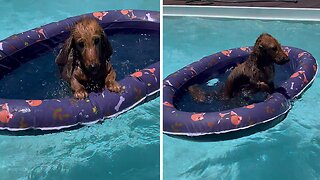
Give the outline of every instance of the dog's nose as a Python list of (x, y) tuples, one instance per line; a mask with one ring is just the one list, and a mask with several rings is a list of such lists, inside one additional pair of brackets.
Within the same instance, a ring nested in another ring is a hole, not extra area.
[(91, 64), (90, 66), (89, 64), (89, 71), (95, 73), (97, 73), (99, 69), (99, 65), (95, 64)]

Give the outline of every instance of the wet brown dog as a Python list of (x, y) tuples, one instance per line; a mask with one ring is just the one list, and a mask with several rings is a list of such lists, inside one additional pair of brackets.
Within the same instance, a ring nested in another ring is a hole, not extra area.
[(252, 52), (247, 60), (243, 63), (234, 68), (234, 69), (228, 77), (225, 86), (225, 96), (229, 98), (234, 97), (238, 93), (244, 88), (250, 89), (254, 92), (261, 91), (265, 91), (271, 94), (274, 90), (274, 82), (275, 70), (274, 63), (281, 65), (287, 63), (289, 59), (286, 53), (282, 49), (280, 43), (273, 37), (269, 34), (265, 33), (260, 35), (256, 41)]
[(116, 81), (116, 74), (110, 62), (110, 57), (113, 52), (111, 45), (103, 30), (96, 20), (91, 18), (83, 18), (76, 23), (71, 30), (70, 36), (63, 45), (62, 49), (56, 59), (56, 62), (64, 79), (69, 82), (74, 93), (74, 97), (78, 99), (85, 99), (90, 91), (99, 91), (105, 87), (113, 92), (121, 92), (121, 86)]
[[(238, 95), (238, 93), (244, 90), (250, 90), (251, 92), (264, 91), (270, 93), (274, 91), (274, 80), (275, 70), (274, 63), (281, 65), (286, 63), (290, 60), (284, 51), (283, 51), (279, 42), (273, 37), (269, 34), (265, 33), (260, 35), (256, 41), (252, 52), (247, 60), (243, 63), (234, 68), (230, 75), (228, 77), (224, 86), (222, 96), (220, 99), (226, 99), (231, 98)], [(204, 102), (210, 96), (216, 96), (218, 92), (209, 93), (205, 92), (197, 85), (193, 85), (188, 88), (191, 95), (196, 101), (200, 102)]]

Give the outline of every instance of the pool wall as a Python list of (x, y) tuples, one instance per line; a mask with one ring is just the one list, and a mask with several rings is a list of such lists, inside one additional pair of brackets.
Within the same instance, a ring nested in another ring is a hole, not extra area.
[(183, 5), (165, 5), (163, 8), (163, 16), (182, 16), (205, 17), (223, 18), (242, 19), (250, 19), (273, 20), (281, 20), (302, 21), (320, 21), (320, 9), (306, 8), (292, 8), (258, 7), (247, 7), (225, 6), (193, 6), (187, 5), (189, 6)]

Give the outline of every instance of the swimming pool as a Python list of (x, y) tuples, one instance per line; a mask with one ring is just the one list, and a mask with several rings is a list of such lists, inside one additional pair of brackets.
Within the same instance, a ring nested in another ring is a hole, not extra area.
[[(320, 123), (317, 116), (320, 105), (318, 98), (320, 94), (318, 90), (320, 86), (318, 74), (314, 83), (309, 90), (305, 92), (301, 99), (297, 100), (286, 119), (271, 129), (238, 139), (226, 141), (205, 143), (181, 140), (164, 135), (164, 179), (303, 179), (317, 179), (320, 175), (319, 155), (320, 151)], [(182, 67), (205, 56), (227, 49), (253, 45), (258, 35), (264, 32), (268, 32), (278, 39), (284, 45), (298, 47), (308, 51), (319, 61), (320, 53), (317, 44), (320, 40), (320, 22), (276, 21), (250, 20), (221, 19), (188, 17), (164, 17), (164, 55), (163, 60), (164, 78)]]
[[(76, 130), (38, 136), (22, 136), (18, 137), (10, 136), (0, 136), (0, 145), (2, 154), (0, 162), (0, 167), (1, 179), (107, 179), (131, 179), (137, 177), (152, 178), (159, 179), (159, 98), (150, 102), (140, 106), (120, 116), (107, 121), (105, 123), (93, 125)], [(159, 2), (155, 1), (137, 0), (128, 2), (110, 1), (96, 1), (93, 3), (87, 0), (79, 2), (74, 0), (66, 2), (64, 1), (52, 1), (44, 2), (32, 1), (24, 2), (16, 0), (11, 2), (4, 1), (0, 1), (1, 5), (0, 10), (4, 16), (0, 20), (1, 31), (0, 32), (0, 39), (3, 39), (13, 34), (25, 31), (47, 23), (64, 19), (71, 16), (97, 11), (113, 9), (140, 9), (159, 10)]]

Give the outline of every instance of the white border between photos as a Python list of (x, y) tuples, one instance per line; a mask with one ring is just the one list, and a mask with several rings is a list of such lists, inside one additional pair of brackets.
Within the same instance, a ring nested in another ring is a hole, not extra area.
[(160, 80), (161, 78), (160, 83), (160, 180), (163, 180), (163, 105), (162, 107), (163, 101), (163, 93), (162, 89), (163, 85), (163, 47), (163, 0), (160, 0)]

